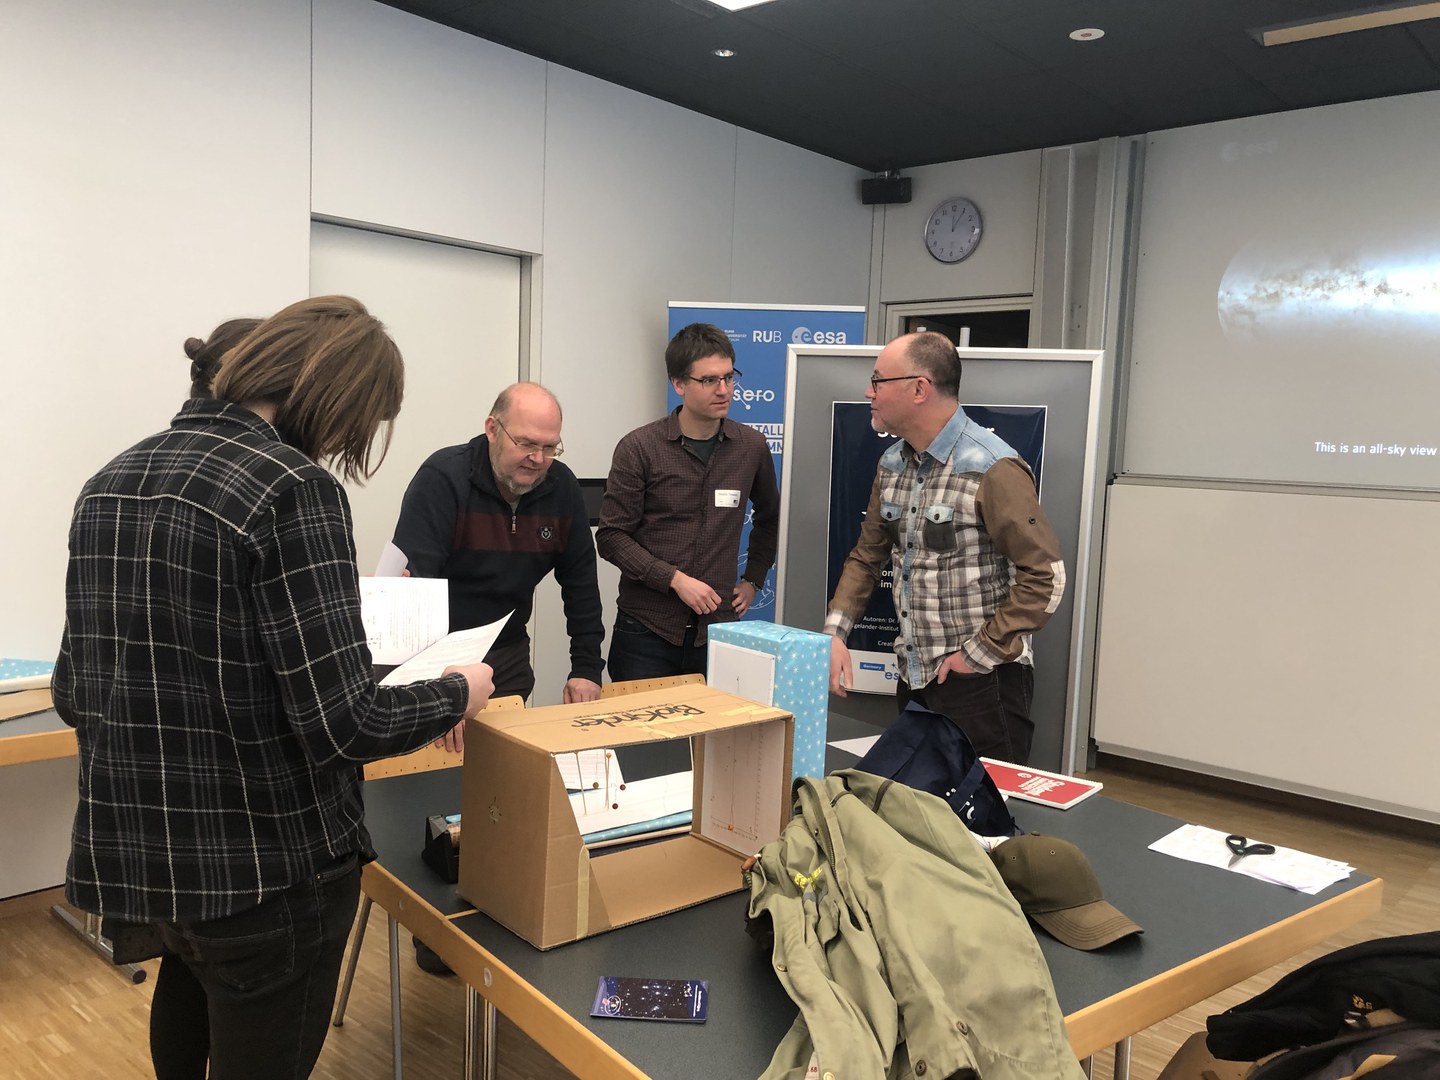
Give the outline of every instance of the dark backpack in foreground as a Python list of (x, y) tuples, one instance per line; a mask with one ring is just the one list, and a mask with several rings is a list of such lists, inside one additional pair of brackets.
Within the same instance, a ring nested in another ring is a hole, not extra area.
[(1440, 931), (1372, 940), (1335, 951), (1289, 973), (1267, 991), (1207, 1021), (1207, 1047), (1217, 1059), (1257, 1062), (1246, 1080), (1331, 1080), (1360, 1075), (1377, 1080), (1411, 1080), (1440, 1077)]

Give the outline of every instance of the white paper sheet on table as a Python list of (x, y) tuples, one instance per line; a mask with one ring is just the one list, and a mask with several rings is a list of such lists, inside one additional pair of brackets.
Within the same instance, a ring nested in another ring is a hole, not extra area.
[(863, 757), (878, 740), (879, 735), (875, 735), (828, 742), (829, 746), (854, 754), (857, 758)]
[(507, 615), (487, 625), (451, 633), (400, 665), (381, 680), (381, 685), (401, 685), (406, 683), (440, 677), (448, 666), (475, 664), (481, 662), (494, 644), (510, 615)]
[[(1148, 846), (1151, 850), (1194, 862), (1217, 867), (1313, 895), (1334, 883), (1348, 877), (1355, 868), (1345, 863), (1278, 846), (1273, 854), (1244, 856), (1230, 866), (1234, 854), (1226, 844), (1227, 833), (1187, 823)], [(1255, 837), (1247, 837), (1248, 842), (1257, 842)]]

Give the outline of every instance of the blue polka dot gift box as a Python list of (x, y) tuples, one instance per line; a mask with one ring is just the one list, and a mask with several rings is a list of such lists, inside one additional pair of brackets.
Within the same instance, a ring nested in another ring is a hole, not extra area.
[(708, 685), (791, 713), (794, 717), (793, 778), (825, 776), (830, 650), (830, 636), (769, 622), (747, 621), (711, 625), (708, 629)]

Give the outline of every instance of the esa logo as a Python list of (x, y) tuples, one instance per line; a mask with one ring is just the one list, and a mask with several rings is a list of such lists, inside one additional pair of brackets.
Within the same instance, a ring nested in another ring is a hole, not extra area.
[(844, 331), (812, 331), (807, 327), (801, 326), (794, 330), (791, 337), (791, 343), (798, 344), (831, 345), (842, 345), (847, 344), (847, 337)]

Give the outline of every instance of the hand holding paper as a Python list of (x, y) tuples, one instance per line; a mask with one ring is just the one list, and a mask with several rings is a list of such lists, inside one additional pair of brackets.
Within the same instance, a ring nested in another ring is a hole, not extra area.
[(510, 615), (507, 615), (485, 626), (450, 633), (401, 664), (381, 680), (381, 685), (401, 685), (411, 682), (440, 677), (450, 667), (464, 667), (480, 663), (493, 646)]

